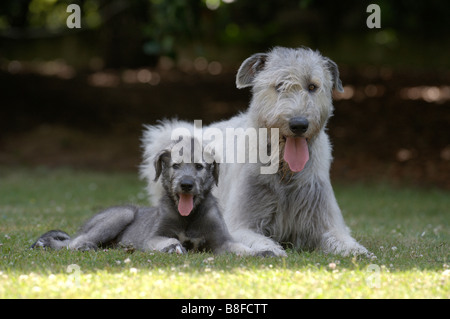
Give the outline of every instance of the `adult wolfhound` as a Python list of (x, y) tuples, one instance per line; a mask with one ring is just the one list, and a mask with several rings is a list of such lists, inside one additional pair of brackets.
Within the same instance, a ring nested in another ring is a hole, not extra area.
[[(215, 128), (225, 133), (231, 128), (243, 128), (234, 132), (237, 140), (243, 134), (248, 134), (249, 129), (270, 129), (265, 141), (272, 156), (271, 162), (253, 161), (241, 163), (228, 159), (221, 164), (220, 177), (221, 182), (215, 192), (223, 209), (225, 220), (233, 237), (250, 248), (256, 254), (275, 256), (287, 256), (283, 246), (292, 247), (299, 250), (321, 249), (325, 252), (344, 255), (366, 254), (367, 250), (354, 239), (344, 221), (330, 182), (329, 171), (332, 158), (330, 142), (325, 130), (326, 124), (333, 112), (332, 89), (343, 90), (337, 65), (316, 51), (306, 48), (294, 49), (277, 47), (268, 52), (255, 54), (244, 61), (238, 71), (236, 82), (238, 88), (251, 87), (253, 96), (248, 110), (226, 121), (214, 123), (206, 129)], [(155, 126), (148, 126), (143, 136), (144, 158), (140, 174), (150, 182), (148, 189), (152, 202), (161, 195), (161, 185), (152, 182), (154, 178), (153, 157), (162, 146), (180, 137), (172, 134), (175, 129), (183, 128), (195, 132), (192, 123), (175, 120), (166, 120)], [(262, 174), (262, 168), (275, 164), (276, 168), (273, 174)], [(274, 141), (272, 132), (278, 133), (278, 138)], [(251, 142), (247, 141), (247, 146), (252, 149)], [(224, 153), (228, 152), (225, 146)]]

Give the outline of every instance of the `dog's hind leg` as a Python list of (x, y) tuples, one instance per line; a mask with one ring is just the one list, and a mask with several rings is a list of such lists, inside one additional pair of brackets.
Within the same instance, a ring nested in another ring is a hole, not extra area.
[(114, 242), (117, 238), (134, 219), (137, 208), (133, 206), (117, 206), (106, 209), (93, 217), (84, 225), (76, 236), (70, 241), (69, 246), (70, 249), (81, 250), (86, 250), (95, 249), (101, 245), (108, 245)]
[(70, 236), (66, 233), (60, 230), (52, 230), (47, 232), (38, 238), (36, 242), (32, 244), (30, 248), (48, 248), (55, 249), (57, 250), (65, 247), (69, 244), (70, 238)]

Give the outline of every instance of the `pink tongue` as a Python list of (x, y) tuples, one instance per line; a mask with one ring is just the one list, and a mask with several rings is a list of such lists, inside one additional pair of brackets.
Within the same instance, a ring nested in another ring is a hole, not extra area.
[(288, 164), (290, 169), (294, 172), (301, 172), (309, 159), (309, 152), (307, 143), (305, 138), (301, 137), (286, 137), (286, 142), (284, 152), (284, 159)]
[(179, 213), (183, 216), (188, 216), (192, 210), (193, 208), (193, 195), (180, 193), (179, 195), (180, 197), (179, 201), (178, 208)]

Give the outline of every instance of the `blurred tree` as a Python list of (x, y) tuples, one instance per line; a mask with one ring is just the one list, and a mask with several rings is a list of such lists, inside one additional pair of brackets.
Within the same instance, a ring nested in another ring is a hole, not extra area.
[[(347, 35), (364, 39), (368, 33), (365, 23), (367, 17), (366, 8), (368, 4), (375, 1), (351, 1), (339, 2), (332, 0), (267, 0), (263, 1), (245, 0), (89, 0), (2, 0), (0, 4), (0, 40), (3, 44), (9, 39), (21, 39), (55, 37), (73, 35), (75, 31), (68, 30), (65, 26), (67, 14), (65, 10), (68, 4), (73, 3), (79, 4), (82, 9), (82, 29), (77, 33), (84, 43), (94, 47), (109, 66), (133, 66), (148, 62), (148, 56), (154, 57), (154, 62), (160, 54), (175, 57), (180, 50), (187, 47), (193, 48), (198, 54), (202, 54), (206, 46), (219, 48), (223, 47), (256, 50), (276, 45), (306, 44), (314, 47), (329, 46), (340, 41)], [(387, 30), (379, 35), (378, 40), (388, 42), (402, 35), (412, 38), (412, 40), (448, 42), (450, 27), (447, 16), (450, 11), (450, 2), (437, 0), (417, 1), (400, 0), (396, 1), (378, 0), (381, 10), (382, 28)]]

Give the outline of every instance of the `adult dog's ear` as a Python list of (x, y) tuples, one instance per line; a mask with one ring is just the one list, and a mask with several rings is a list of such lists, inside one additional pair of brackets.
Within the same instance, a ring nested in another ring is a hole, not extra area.
[(166, 165), (169, 163), (171, 155), (171, 152), (168, 150), (164, 150), (162, 151), (156, 155), (154, 163), (155, 171), (155, 177), (154, 181), (156, 182), (159, 178), (161, 174), (163, 166), (165, 163)]
[(207, 147), (211, 145), (208, 145), (204, 151), (203, 154), (204, 159), (206, 162), (211, 164), (211, 167), (210, 167), (216, 186), (218, 185), (219, 175), (219, 162), (215, 156), (214, 154), (213, 156), (214, 151), (212, 151)]
[(261, 71), (264, 67), (267, 59), (267, 54), (263, 53), (257, 53), (246, 59), (241, 65), (238, 71), (236, 78), (236, 85), (238, 89), (254, 85), (253, 84), (253, 81), (257, 73)]
[(333, 83), (333, 88), (337, 90), (339, 92), (344, 92), (344, 91), (340, 77), (338, 67), (336, 63), (330, 59), (329, 58), (325, 58), (326, 62), (326, 65), (331, 74)]

